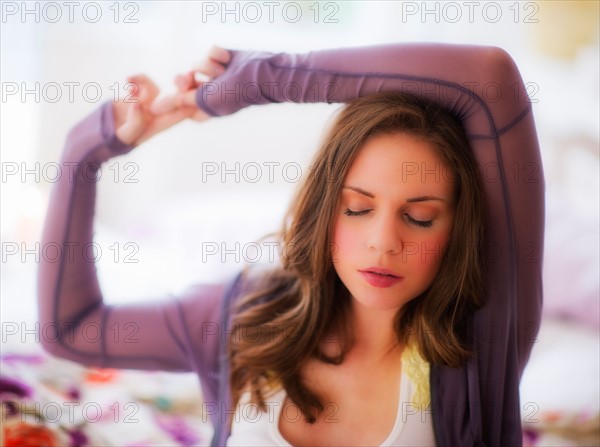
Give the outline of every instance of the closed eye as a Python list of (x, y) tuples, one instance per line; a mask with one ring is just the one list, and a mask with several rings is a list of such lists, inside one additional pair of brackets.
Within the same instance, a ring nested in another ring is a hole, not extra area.
[(432, 226), (432, 220), (425, 221), (417, 220), (413, 218), (409, 215), (405, 214), (406, 217), (409, 222), (410, 223), (417, 226), (425, 228), (428, 228)]
[(348, 208), (344, 211), (344, 213), (345, 215), (350, 216), (361, 216), (366, 214), (370, 211), (369, 209), (357, 211), (354, 211)]

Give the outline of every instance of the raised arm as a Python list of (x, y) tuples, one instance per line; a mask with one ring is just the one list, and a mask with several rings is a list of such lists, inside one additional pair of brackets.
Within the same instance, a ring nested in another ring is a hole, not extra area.
[(276, 102), (314, 103), (318, 102), (339, 103), (379, 91), (400, 90), (426, 96), (441, 102), (461, 117), (468, 133), (472, 135), (490, 135), (493, 127), (501, 129), (509, 125), (516, 110), (521, 113), (529, 108), (529, 102), (516, 67), (507, 53), (495, 47), (437, 44), (390, 44), (375, 46), (314, 51), (304, 54), (276, 53), (230, 50), (230, 59), (226, 71), (211, 82), (204, 83), (196, 92), (197, 105), (212, 116), (228, 115), (248, 106)]
[[(506, 51), (493, 47), (435, 44), (393, 44), (378, 46), (317, 51), (301, 54), (230, 51), (231, 58), (224, 73), (197, 90), (195, 99), (199, 108), (214, 116), (231, 114), (249, 105), (276, 102), (343, 102), (378, 91), (398, 90), (428, 97), (446, 106), (462, 121), (480, 168), (488, 202), (489, 220), (489, 249), (487, 304), (475, 316), (473, 349), (478, 355), (462, 370), (432, 367), (431, 385), (437, 399), (432, 403), (439, 445), (472, 445), (479, 441), (489, 445), (520, 445), (521, 439), (518, 388), (520, 376), (527, 361), (539, 327), (542, 301), (541, 265), (543, 250), (544, 212), (544, 181), (537, 137), (528, 96), (517, 68)], [(458, 422), (449, 425), (448, 418)]]
[[(93, 241), (93, 225), (97, 184), (103, 163), (113, 157), (127, 153), (143, 140), (185, 118), (189, 111), (181, 111), (155, 120), (144, 116), (138, 107), (145, 100), (143, 91), (139, 94), (140, 104), (124, 109), (122, 104), (105, 103), (74, 127), (68, 136), (61, 160), (62, 166), (70, 166), (72, 175), (64, 175), (53, 185), (42, 237), (42, 247), (59, 247), (62, 254), (58, 261), (41, 256), (38, 280), (38, 303), (42, 346), (51, 353), (86, 365), (106, 367), (179, 371), (196, 371), (206, 378), (217, 369), (217, 351), (219, 339), (213, 327), (219, 323), (219, 303), (225, 287), (221, 284), (191, 287), (182, 296), (166, 298), (161, 302), (113, 306), (104, 303), (95, 265), (86, 250)], [(130, 142), (126, 145), (116, 134)]]

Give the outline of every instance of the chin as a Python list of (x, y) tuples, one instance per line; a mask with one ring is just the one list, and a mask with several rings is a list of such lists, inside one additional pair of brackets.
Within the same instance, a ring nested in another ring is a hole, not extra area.
[(397, 295), (395, 296), (388, 293), (384, 294), (380, 292), (368, 292), (362, 291), (355, 294), (351, 293), (353, 301), (368, 309), (381, 310), (398, 310), (410, 300), (403, 299)]

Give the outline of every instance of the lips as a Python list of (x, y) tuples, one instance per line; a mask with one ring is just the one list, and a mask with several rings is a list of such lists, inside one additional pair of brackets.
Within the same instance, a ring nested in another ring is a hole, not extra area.
[(390, 287), (402, 281), (403, 277), (395, 274), (391, 271), (387, 269), (376, 267), (368, 268), (363, 270), (359, 270), (359, 272), (367, 282), (369, 285), (376, 287), (385, 288)]

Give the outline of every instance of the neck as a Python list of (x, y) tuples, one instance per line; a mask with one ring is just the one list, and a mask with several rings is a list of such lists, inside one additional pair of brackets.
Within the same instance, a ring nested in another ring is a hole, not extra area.
[(400, 346), (393, 324), (397, 309), (376, 309), (368, 308), (352, 299), (350, 319), (354, 336), (354, 344), (352, 349), (362, 354), (375, 358), (381, 358), (397, 352)]

